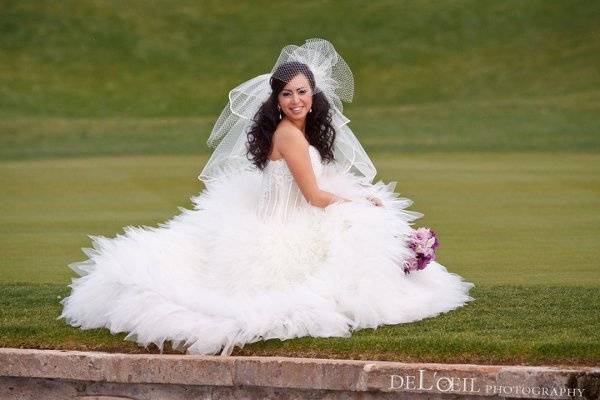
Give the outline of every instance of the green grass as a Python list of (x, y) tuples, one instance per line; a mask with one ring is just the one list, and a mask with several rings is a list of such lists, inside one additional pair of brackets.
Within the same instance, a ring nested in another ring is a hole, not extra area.
[[(597, 288), (561, 287), (507, 285), (480, 285), (470, 290), (476, 301), (456, 310), (409, 324), (389, 325), (354, 332), (351, 338), (318, 338), (306, 337), (283, 341), (276, 339), (258, 342), (235, 349), (232, 355), (250, 355), (361, 359), (412, 362), (430, 362), (541, 365), (597, 365), (600, 355), (597, 336), (600, 329), (600, 317), (596, 311), (600, 305), (600, 296)], [(0, 284), (2, 319), (0, 330), (0, 345), (6, 347), (69, 349), (135, 353), (160, 352), (154, 344), (145, 348), (125, 339), (126, 333), (112, 335), (105, 329), (78, 330), (54, 319), (60, 312), (59, 300), (69, 292), (62, 284)], [(167, 342), (163, 353), (175, 353)]]
[[(600, 271), (596, 261), (600, 255), (598, 240), (600, 232), (600, 154), (552, 154), (538, 153), (432, 153), (425, 155), (374, 155), (382, 180), (398, 180), (397, 191), (416, 202), (409, 208), (426, 213), (418, 224), (436, 228), (442, 244), (438, 251), (440, 262), (476, 285), (471, 294), (478, 300), (446, 315), (409, 324), (356, 332), (351, 339), (302, 338), (283, 342), (273, 340), (236, 350), (236, 354), (279, 355), (454, 362), (549, 364), (592, 364), (600, 361), (600, 316)], [(4, 252), (0, 266), (0, 290), (3, 303), (0, 325), (0, 346), (86, 349), (133, 352), (142, 351), (133, 343), (122, 341), (125, 334), (113, 336), (104, 328), (83, 332), (53, 319), (60, 313), (59, 300), (67, 294), (72, 271), (65, 264), (85, 258), (80, 248), (89, 246), (88, 234), (100, 234), (112, 237), (128, 225), (155, 225), (178, 213), (177, 206), (190, 207), (189, 197), (202, 188), (195, 179), (204, 159), (186, 156), (126, 156), (120, 157), (7, 161), (0, 163), (1, 204), (0, 245)]]
[(471, 0), (445, 1), (327, 1), (279, 2), (261, 1), (226, 3), (219, 1), (188, 2), (158, 1), (56, 1), (30, 0), (0, 2), (0, 116), (112, 117), (116, 116), (151, 117), (213, 115), (223, 107), (227, 91), (251, 77), (270, 71), (284, 45), (317, 36), (330, 40), (348, 62), (356, 78), (355, 107), (413, 105), (457, 100), (471, 102), (573, 96), (588, 93), (597, 95), (600, 84), (600, 43), (598, 39), (600, 3), (588, 0), (511, 0), (498, 2)]
[[(398, 181), (396, 191), (416, 202), (410, 208), (426, 214), (417, 224), (436, 228), (442, 242), (438, 252), (445, 265), (483, 284), (514, 284), (600, 286), (600, 270), (596, 261), (600, 258), (600, 212), (600, 154), (502, 153), (430, 153), (426, 154), (373, 155), (374, 162), (379, 169), (378, 179)], [(120, 157), (31, 160), (0, 162), (0, 241), (4, 256), (0, 261), (0, 282), (59, 282), (68, 280), (72, 272), (65, 264), (84, 255), (79, 249), (89, 244), (88, 234), (116, 235), (125, 225), (155, 225), (179, 213), (178, 207), (192, 207), (189, 198), (203, 188), (196, 177), (205, 161), (203, 157), (180, 156), (126, 156)]]
[[(557, 152), (596, 153), (600, 151), (600, 91), (583, 95), (548, 98), (515, 99), (471, 102), (441, 102), (408, 106), (372, 106), (353, 109), (346, 114), (351, 120), (350, 126), (370, 153), (398, 154), (432, 152), (516, 152)], [(56, 117), (4, 118), (0, 122), (0, 160), (11, 160), (65, 157), (83, 157), (105, 155), (156, 154), (208, 155), (211, 149), (206, 146), (206, 141), (218, 114), (205, 117), (132, 118), (117, 117), (105, 118), (72, 118)]]
[(281, 355), (413, 361), (589, 365), (600, 363), (600, 267), (600, 69), (600, 3), (588, 0), (420, 1), (189, 2), (185, 1), (5, 1), (0, 2), (0, 241), (0, 346), (86, 349), (133, 352), (153, 351), (122, 340), (127, 333), (111, 336), (105, 328), (84, 332), (55, 319), (73, 273), (66, 264), (85, 258), (80, 248), (89, 246), (88, 234), (114, 236), (128, 225), (155, 225), (179, 213), (178, 207), (190, 207), (189, 198), (203, 188), (196, 179), (210, 152), (204, 144), (231, 88), (256, 75), (269, 72), (282, 46), (316, 36), (330, 40), (350, 65), (356, 81), (355, 101), (344, 108), (352, 127), (379, 169), (378, 179), (398, 181), (397, 191), (415, 201), (411, 208), (426, 215), (416, 223), (434, 228), (441, 239), (439, 262), (477, 285), (470, 293), (478, 300), (447, 314), (414, 323), (355, 332), (352, 338), (271, 340), (236, 349), (234, 354)]

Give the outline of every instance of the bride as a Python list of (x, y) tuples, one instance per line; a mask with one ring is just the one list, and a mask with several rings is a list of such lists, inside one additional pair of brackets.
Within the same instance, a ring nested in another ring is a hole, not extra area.
[(235, 346), (273, 338), (282, 340), (305, 336), (322, 337), (349, 337), (354, 330), (416, 321), (453, 310), (475, 299), (468, 294), (473, 285), (432, 259), (425, 269), (406, 271), (407, 263), (415, 254), (408, 242), (415, 229), (410, 225), (424, 214), (406, 210), (413, 202), (394, 193), (395, 183), (372, 182), (377, 170), (348, 126), (341, 101), (352, 101), (354, 85), (351, 70), (327, 40), (310, 38), (301, 46), (285, 46), (271, 72), (252, 79), (231, 90), (229, 101), (213, 128), (208, 144), (216, 147), (198, 178), (205, 183), (205, 189), (192, 198), (193, 210), (181, 208), (182, 213), (156, 227), (124, 227), (124, 233), (112, 238), (91, 235), (93, 248), (82, 248), (88, 259), (68, 264), (79, 276), (72, 279), (70, 295), (59, 302), (64, 306), (60, 318), (81, 329), (106, 328), (112, 333), (128, 332), (126, 338), (146, 347), (154, 342), (162, 353), (164, 341), (171, 341), (173, 348), (192, 354), (231, 354)]

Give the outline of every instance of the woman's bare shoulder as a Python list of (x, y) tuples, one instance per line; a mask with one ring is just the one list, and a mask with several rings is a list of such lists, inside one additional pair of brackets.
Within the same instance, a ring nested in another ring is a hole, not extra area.
[(303, 144), (307, 146), (309, 144), (302, 131), (297, 127), (290, 123), (281, 122), (277, 127), (273, 135), (272, 141), (275, 148), (282, 146), (286, 147), (290, 145), (296, 146)]

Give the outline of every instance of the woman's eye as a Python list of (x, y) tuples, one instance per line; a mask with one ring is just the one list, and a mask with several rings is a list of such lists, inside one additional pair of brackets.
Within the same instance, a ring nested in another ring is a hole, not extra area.
[[(302, 90), (297, 93), (300, 95), (305, 95), (309, 92), (306, 90)], [(293, 93), (287, 92), (283, 92), (282, 95), (284, 97), (288, 97)]]

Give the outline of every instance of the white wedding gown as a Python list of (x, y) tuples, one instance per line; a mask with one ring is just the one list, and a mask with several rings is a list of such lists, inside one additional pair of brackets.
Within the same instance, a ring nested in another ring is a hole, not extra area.
[[(70, 296), (62, 299), (63, 311), (59, 317), (82, 329), (107, 327), (111, 333), (128, 332), (127, 338), (145, 346), (154, 343), (162, 350), (165, 340), (172, 340), (173, 347), (194, 354), (231, 354), (235, 346), (271, 338), (287, 339), (304, 336), (323, 337), (349, 337), (352, 330), (416, 321), (455, 309), (474, 299), (468, 293), (473, 285), (435, 261), (422, 270), (405, 274), (401, 262), (411, 255), (406, 243), (413, 221), (424, 214), (404, 209), (413, 203), (394, 192), (395, 183), (362, 184), (355, 175), (341, 170), (334, 164), (322, 164), (318, 150), (310, 145), (309, 152), (319, 187), (354, 201), (333, 204), (323, 209), (308, 204), (299, 190), (284, 160), (269, 161), (264, 171), (254, 170), (230, 176), (208, 186), (193, 198), (194, 210), (181, 208), (182, 213), (156, 227), (125, 227), (124, 233), (112, 238), (90, 235), (94, 248), (83, 248), (87, 260), (68, 265), (81, 276), (72, 280)], [(375, 207), (365, 198), (368, 194), (379, 197), (386, 207)]]

